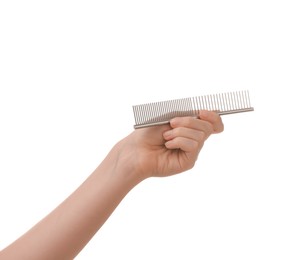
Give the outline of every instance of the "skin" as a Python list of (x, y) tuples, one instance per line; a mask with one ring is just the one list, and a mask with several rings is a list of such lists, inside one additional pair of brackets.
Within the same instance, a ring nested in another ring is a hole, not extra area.
[(186, 171), (193, 167), (205, 142), (210, 135), (223, 132), (223, 124), (219, 114), (203, 110), (199, 114), (199, 118), (187, 117), (180, 117), (172, 119), (169, 125), (151, 127), (135, 130), (115, 145), (104, 159), (87, 179), (67, 198), (57, 207), (27, 232), (0, 252), (0, 259), (46, 260), (53, 259), (74, 259), (106, 221), (122, 200), (137, 184), (150, 177), (166, 177)]

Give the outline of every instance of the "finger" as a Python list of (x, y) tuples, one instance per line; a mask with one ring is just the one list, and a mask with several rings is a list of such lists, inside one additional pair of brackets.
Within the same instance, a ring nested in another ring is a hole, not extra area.
[[(194, 140), (201, 144), (209, 137), (212, 132), (212, 128), (209, 124), (208, 129), (210, 130), (208, 131), (203, 130), (207, 128), (208, 127), (205, 127), (201, 130), (197, 130), (192, 128), (182, 127), (178, 127), (165, 132), (164, 132), (163, 136), (166, 141), (172, 140), (173, 139), (177, 137), (183, 137)], [(204, 123), (208, 124), (210, 123), (206, 122)]]
[(223, 131), (224, 130), (224, 126), (221, 118), (220, 115), (215, 112), (204, 110), (200, 110), (199, 114), (199, 118), (202, 120), (203, 120), (207, 121), (211, 123), (213, 127), (214, 133), (219, 133)]
[(195, 140), (188, 138), (184, 138), (186, 137), (179, 136), (165, 143), (166, 148), (171, 149), (179, 149), (185, 152), (195, 152), (199, 150), (199, 143)]
[(211, 122), (203, 120), (193, 117), (175, 117), (177, 118), (173, 118), (170, 122), (170, 125), (173, 129), (181, 127), (189, 128), (194, 129), (201, 131), (203, 131), (206, 133), (213, 133), (214, 131), (213, 127)]

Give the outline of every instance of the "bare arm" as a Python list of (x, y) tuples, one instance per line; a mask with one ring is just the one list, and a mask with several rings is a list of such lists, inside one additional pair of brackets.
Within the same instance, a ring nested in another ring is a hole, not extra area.
[(131, 189), (146, 178), (168, 176), (185, 171), (193, 167), (204, 142), (211, 134), (223, 131), (223, 125), (221, 119), (216, 113), (201, 110), (199, 119), (189, 117), (173, 119), (169, 125), (140, 129), (136, 130), (116, 144), (106, 157), (90, 176), (63, 202), (30, 230), (6, 248), (0, 252), (0, 259), (46, 260), (51, 259), (73, 259), (84, 247), (106, 221), (121, 201)]

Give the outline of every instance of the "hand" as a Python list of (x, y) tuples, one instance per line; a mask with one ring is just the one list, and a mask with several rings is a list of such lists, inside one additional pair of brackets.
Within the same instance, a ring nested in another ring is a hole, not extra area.
[(139, 129), (135, 130), (128, 136), (122, 140), (119, 144), (121, 146), (119, 150), (120, 154), (118, 164), (122, 158), (123, 166), (139, 176), (140, 180), (149, 177), (161, 177), (168, 176), (182, 172), (192, 168), (196, 161), (199, 153), (205, 141), (211, 134), (223, 132), (223, 123), (218, 113), (201, 110), (198, 118), (190, 117), (179, 117), (172, 119), (168, 125), (157, 126)]

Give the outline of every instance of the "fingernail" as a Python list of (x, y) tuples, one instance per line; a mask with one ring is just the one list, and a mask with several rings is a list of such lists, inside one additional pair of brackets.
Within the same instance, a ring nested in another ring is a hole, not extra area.
[(170, 125), (173, 126), (175, 125), (178, 119), (176, 118), (172, 118), (170, 121)]
[(163, 135), (166, 139), (167, 138), (171, 136), (171, 132), (173, 131), (169, 130), (165, 132), (164, 131)]

